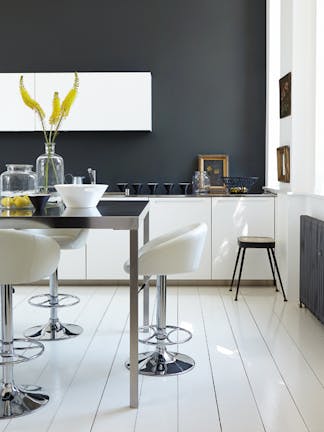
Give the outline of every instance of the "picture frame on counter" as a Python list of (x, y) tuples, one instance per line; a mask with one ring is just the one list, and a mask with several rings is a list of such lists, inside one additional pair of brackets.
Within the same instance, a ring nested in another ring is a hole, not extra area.
[(208, 154), (204, 155), (199, 153), (198, 158), (198, 171), (206, 171), (207, 174), (210, 180), (210, 188), (211, 192), (222, 192), (227, 190), (222, 179), (222, 177), (228, 177), (229, 173), (229, 160), (228, 155), (222, 154)]
[(280, 182), (289, 183), (290, 181), (290, 147), (288, 146), (283, 146), (278, 148), (277, 149), (277, 169), (278, 181)]

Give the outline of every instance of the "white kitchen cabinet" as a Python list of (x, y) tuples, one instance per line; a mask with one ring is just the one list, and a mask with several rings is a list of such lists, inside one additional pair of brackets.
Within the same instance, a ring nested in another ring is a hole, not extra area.
[[(124, 271), (123, 267), (125, 262), (129, 257), (129, 231), (119, 230), (94, 229), (90, 231), (87, 243), (87, 279), (92, 280), (125, 280), (129, 278), (129, 275)], [(146, 197), (138, 197), (127, 198), (123, 196), (112, 196), (104, 200), (117, 200), (121, 199), (140, 200), (146, 200)], [(143, 230), (141, 226), (139, 230), (139, 245), (143, 245)]]
[(129, 231), (102, 230), (96, 229), (94, 230), (90, 230), (87, 246), (87, 279), (94, 280), (123, 280), (129, 277), (123, 269), (124, 263), (129, 256)]
[(169, 279), (181, 279), (206, 280), (211, 279), (211, 198), (207, 197), (171, 197), (169, 198), (154, 198), (150, 199), (150, 237), (153, 238), (179, 228), (193, 223), (206, 222), (208, 229), (206, 241), (199, 269), (194, 273), (172, 275)]
[[(115, 130), (119, 131), (130, 130), (152, 130), (151, 111), (151, 72), (146, 72), (78, 72), (80, 82), (79, 91), (71, 115), (63, 122), (63, 130), (70, 131), (80, 131), (85, 130), (102, 131)], [(73, 85), (74, 73), (36, 73), (35, 96), (47, 114), (51, 112), (52, 94), (58, 90), (62, 100)], [(41, 130), (39, 122), (36, 130)], [(91, 107), (91, 115), (89, 115), (89, 107)]]
[[(259, 197), (228, 197), (212, 198), (212, 279), (226, 280), (231, 279), (233, 271), (238, 248), (237, 241), (237, 237), (242, 235), (263, 236), (267, 236), (274, 237), (275, 232), (274, 219), (274, 215), (275, 197)], [(271, 271), (266, 250), (260, 249), (250, 249), (246, 251), (242, 277), (242, 279), (272, 279)]]
[(70, 250), (61, 250), (60, 263), (59, 261), (58, 273), (59, 279), (74, 280), (86, 280), (86, 249), (84, 246), (83, 248)]
[[(21, 97), (19, 89), (20, 78), (21, 74), (17, 73), (2, 73), (0, 76), (0, 90), (2, 106), (0, 120), (0, 131), (34, 131), (36, 118), (34, 111), (33, 111), (25, 105)], [(35, 98), (35, 81), (33, 73), (26, 73), (24, 76), (24, 83), (29, 92), (31, 97)]]
[[(72, 109), (73, 113), (64, 121), (61, 129), (67, 131), (83, 131), (94, 130), (103, 131), (114, 130), (118, 131), (137, 130), (152, 131), (152, 77), (150, 72), (79, 72), (80, 83), (78, 95)], [(20, 73), (0, 73), (0, 91), (2, 103), (6, 108), (2, 110), (0, 121), (0, 131), (41, 131), (42, 127), (37, 115), (23, 103), (19, 90), (19, 83)], [(32, 98), (37, 100), (45, 112), (47, 122), (52, 110), (52, 100), (54, 92), (58, 90), (61, 101), (73, 86), (74, 78), (73, 72), (66, 73), (23, 73), (25, 86)], [(91, 115), (88, 114), (91, 107)]]

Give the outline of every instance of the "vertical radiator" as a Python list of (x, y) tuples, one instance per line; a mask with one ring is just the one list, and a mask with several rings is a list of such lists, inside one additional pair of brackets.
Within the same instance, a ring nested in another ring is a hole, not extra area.
[(324, 221), (319, 220), (308, 216), (301, 216), (300, 233), (300, 303), (304, 305), (324, 324)]

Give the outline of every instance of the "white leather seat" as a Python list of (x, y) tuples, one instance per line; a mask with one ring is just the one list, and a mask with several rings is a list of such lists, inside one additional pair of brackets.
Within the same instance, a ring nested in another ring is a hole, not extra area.
[(30, 360), (40, 355), (44, 349), (43, 345), (39, 342), (13, 338), (13, 309), (12, 304), (13, 284), (31, 283), (39, 280), (54, 272), (59, 262), (60, 249), (56, 242), (48, 238), (14, 230), (0, 230), (0, 273), (1, 295), (1, 319), (2, 329), (1, 352), (1, 363), (3, 371), (3, 376), (1, 385), (0, 412), (0, 418), (10, 418), (26, 414), (47, 403), (50, 398), (36, 387), (37, 391), (30, 391), (26, 388), (21, 388), (14, 383), (13, 376), (13, 364)]
[[(139, 373), (148, 375), (157, 376), (176, 375), (190, 370), (195, 364), (193, 359), (188, 356), (182, 354), (167, 351), (166, 345), (182, 343), (190, 339), (192, 335), (189, 331), (175, 326), (166, 325), (166, 281), (167, 275), (192, 272), (196, 271), (199, 267), (207, 232), (207, 225), (204, 223), (198, 223), (181, 228), (165, 235), (160, 236), (146, 243), (139, 251), (138, 267), (140, 275), (157, 275), (157, 288), (156, 325), (150, 326), (151, 334), (145, 339), (140, 339), (140, 341), (147, 344), (156, 345), (155, 352), (147, 352), (139, 354)], [(182, 341), (174, 338), (174, 334), (181, 332), (186, 335)], [(128, 260), (124, 266), (125, 271), (129, 273), (131, 267)]]
[[(50, 277), (50, 290), (49, 294), (45, 294), (34, 296), (29, 299), (29, 303), (35, 306), (46, 307), (50, 308), (50, 320), (44, 325), (40, 325), (27, 329), (24, 333), (26, 337), (37, 340), (47, 340), (45, 341), (67, 339), (76, 336), (82, 333), (82, 328), (75, 324), (65, 323), (61, 323), (57, 315), (57, 308), (62, 307), (71, 306), (76, 304), (80, 301), (78, 297), (70, 294), (58, 293), (58, 273), (56, 268)], [(56, 241), (62, 250), (78, 249), (84, 247), (87, 240), (89, 229), (30, 229), (28, 232), (49, 237)]]

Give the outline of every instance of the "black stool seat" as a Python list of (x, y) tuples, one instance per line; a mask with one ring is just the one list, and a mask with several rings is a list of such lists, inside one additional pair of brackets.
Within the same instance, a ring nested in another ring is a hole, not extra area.
[(239, 247), (246, 248), (274, 248), (275, 246), (275, 241), (273, 238), (269, 237), (246, 236), (240, 236), (242, 237), (238, 237), (238, 243)]
[(275, 275), (275, 270), (276, 270), (279, 280), (283, 296), (285, 301), (287, 301), (280, 274), (274, 250), (275, 246), (275, 241), (272, 237), (252, 236), (239, 236), (238, 239), (238, 245), (239, 247), (236, 260), (233, 274), (230, 289), (231, 292), (234, 282), (236, 271), (240, 257), (241, 251), (243, 251), (241, 259), (239, 274), (236, 290), (235, 301), (237, 301), (241, 278), (246, 249), (251, 248), (262, 248), (267, 250), (270, 265), (273, 277), (273, 282), (277, 292), (278, 291), (277, 286)]

